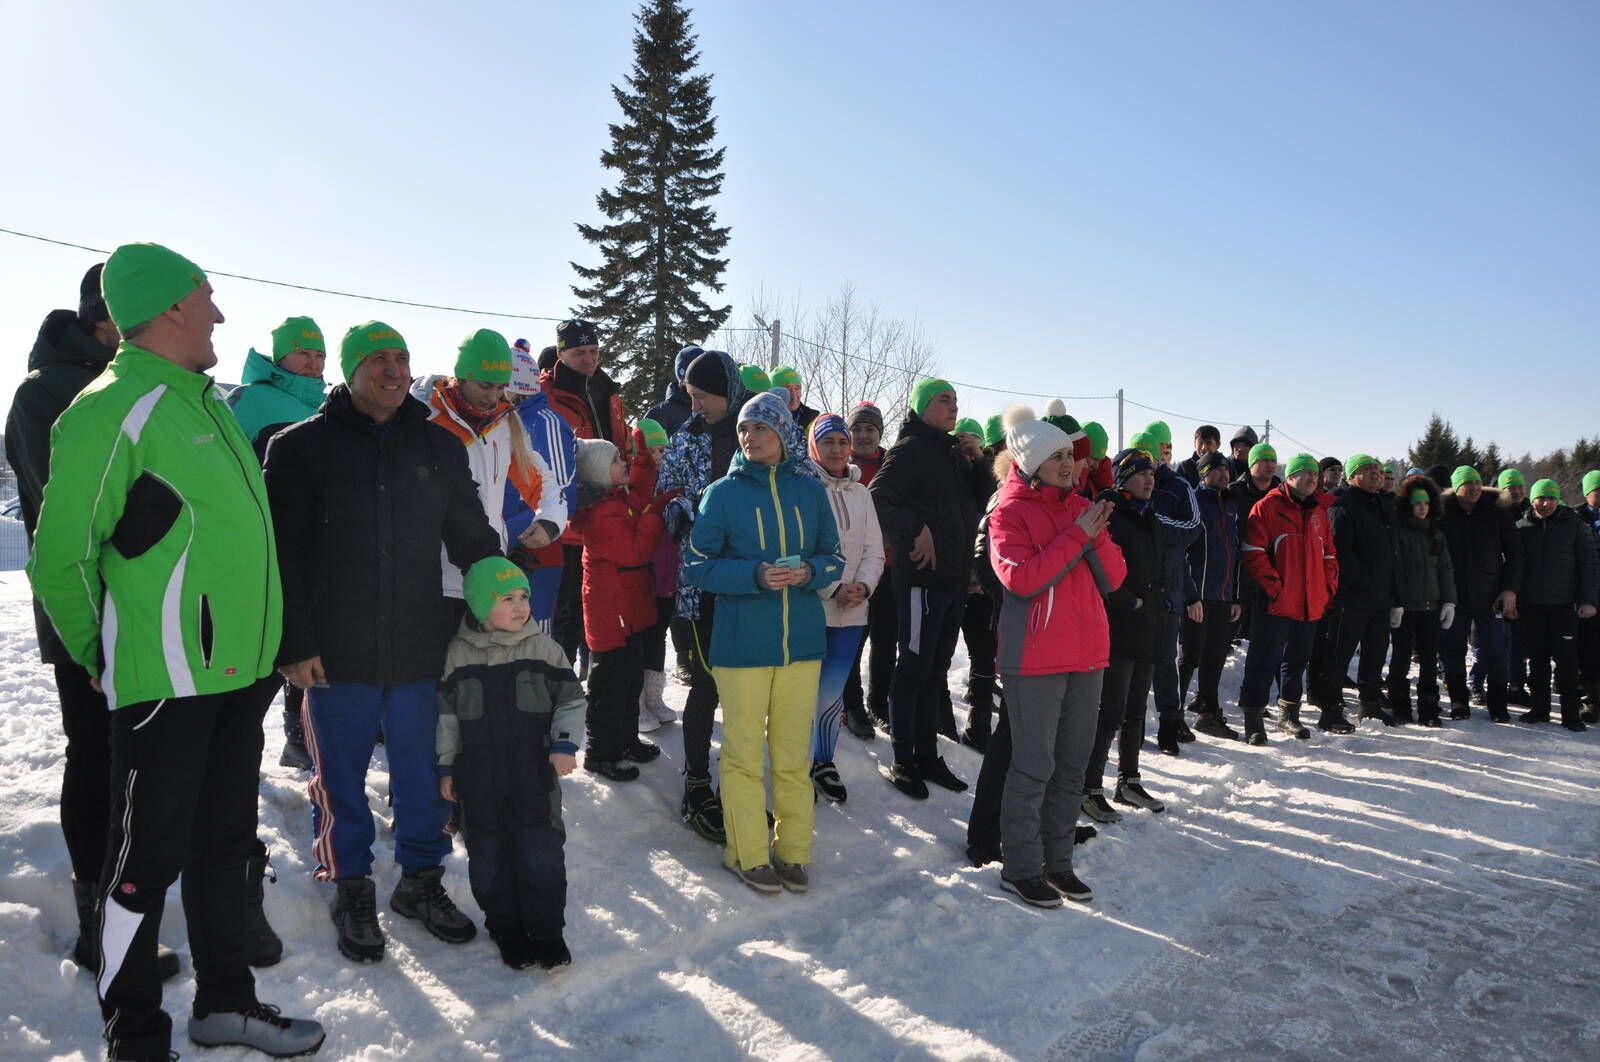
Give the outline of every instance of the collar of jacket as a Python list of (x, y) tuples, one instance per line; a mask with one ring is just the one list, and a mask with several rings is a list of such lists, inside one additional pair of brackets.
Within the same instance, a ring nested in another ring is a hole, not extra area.
[(816, 464), (821, 475), (821, 479), (824, 484), (830, 486), (840, 486), (850, 483), (859, 482), (862, 470), (853, 463), (847, 464), (845, 475), (841, 476), (835, 476), (819, 463)]
[(1124, 490), (1114, 488), (1103, 492), (1100, 496), (1100, 500), (1109, 500), (1117, 508), (1142, 516), (1151, 511), (1151, 499), (1142, 500), (1134, 498)]
[(504, 399), (486, 415), (470, 409), (458, 390), (448, 384), (448, 378), (440, 378), (435, 384), (429, 397), (429, 406), (438, 415), (434, 420), (466, 443), (483, 436), (515, 408)]
[(215, 384), (209, 375), (190, 371), (159, 355), (123, 339), (111, 364), (120, 371), (154, 380), (167, 385), (177, 392), (197, 399)]
[(519, 631), (485, 630), (469, 611), (463, 618), (457, 632), (458, 637), (476, 648), (487, 648), (493, 646), (515, 646), (532, 640), (541, 636), (537, 625), (531, 620)]
[(936, 442), (953, 451), (957, 450), (959, 442), (955, 436), (931, 427), (916, 412), (908, 410), (906, 417), (901, 426), (899, 438), (914, 437)]
[(1302, 509), (1309, 510), (1319, 508), (1320, 504), (1315, 491), (1309, 494), (1303, 499), (1297, 497), (1287, 482), (1281, 482), (1273, 490), (1280, 492), (1286, 501)]
[(996, 493), (1005, 492), (1009, 498), (1025, 494), (1047, 505), (1062, 505), (1073, 492), (1059, 487), (1037, 483), (1023, 474), (1014, 464), (1008, 473), (1006, 481)]
[(322, 378), (302, 376), (290, 373), (269, 358), (251, 348), (247, 355), (241, 382), (244, 386), (264, 382), (296, 399), (304, 405), (312, 407), (320, 406), (324, 398), (326, 386)]
[[(768, 465), (746, 460), (742, 448), (735, 452), (730, 463), (728, 475), (749, 478), (764, 485), (768, 483), (774, 475), (778, 478), (785, 478), (795, 474), (796, 456), (785, 447), (785, 453), (783, 459), (775, 465)], [(769, 474), (768, 469), (774, 470)]]
[(88, 367), (102, 367), (112, 359), (116, 351), (103, 345), (81, 326), (76, 311), (60, 309), (49, 313), (42, 324), (28, 360), (28, 370), (32, 371), (53, 364), (78, 364)]
[(338, 384), (329, 392), (324, 408), (329, 418), (335, 421), (375, 432), (390, 428), (411, 426), (429, 420), (429, 409), (425, 404), (409, 393), (390, 419), (381, 425), (356, 408), (347, 384)]

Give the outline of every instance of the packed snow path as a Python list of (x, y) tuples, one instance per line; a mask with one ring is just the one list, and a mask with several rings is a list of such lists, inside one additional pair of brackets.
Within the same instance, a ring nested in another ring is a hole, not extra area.
[[(336, 954), (327, 910), (331, 889), (311, 881), (304, 777), (275, 766), (282, 739), (276, 706), (269, 715), (260, 822), (280, 879), (266, 888), (268, 916), (287, 942), (283, 963), (257, 974), (260, 998), (328, 1026), (323, 1058), (609, 1058), (1490, 1059), (1600, 1058), (1600, 811), (1600, 735), (1472, 722), (1437, 731), (1364, 725), (1357, 736), (1297, 743), (1274, 735), (1268, 750), (1201, 738), (1174, 761), (1146, 746), (1143, 778), (1170, 809), (1158, 816), (1132, 812), (1079, 850), (1078, 872), (1097, 892), (1092, 906), (1033, 911), (998, 893), (996, 868), (970, 869), (962, 856), (969, 797), (939, 792), (920, 805), (891, 790), (874, 768), (889, 748), (843, 735), (838, 763), (851, 797), (843, 807), (820, 806), (810, 895), (757, 896), (720, 868), (721, 853), (678, 823), (681, 753), (676, 725), (653, 734), (667, 754), (636, 783), (615, 786), (579, 772), (567, 781), (570, 969), (554, 975), (505, 969), (485, 935), (460, 948), (439, 943), (383, 903), (397, 876), (381, 830), (376, 871), (389, 952), (381, 964), (356, 968)], [(37, 662), (29, 606), (14, 575), (0, 587), (0, 1058), (96, 1058), (101, 1050), (92, 982), (65, 958), (75, 930), (68, 864), (56, 816), (62, 746), (51, 678)], [(172, 890), (161, 938), (183, 954), (185, 971), (165, 992), (184, 1057), (262, 1057), (194, 1048), (181, 1034), (193, 990), (177, 889)], [(456, 902), (481, 924), (458, 843), (446, 877)], [(946, 744), (944, 753), (961, 776), (976, 780), (978, 755)], [(381, 749), (368, 782), (373, 809), (382, 809), (386, 783)]]

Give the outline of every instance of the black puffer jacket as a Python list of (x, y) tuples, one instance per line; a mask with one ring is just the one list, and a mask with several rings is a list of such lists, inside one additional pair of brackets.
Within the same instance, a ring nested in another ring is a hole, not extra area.
[(1523, 585), (1518, 601), (1519, 606), (1572, 605), (1600, 605), (1600, 551), (1588, 526), (1569, 507), (1561, 506), (1547, 519), (1540, 519), (1531, 508), (1516, 524), (1524, 555)]
[(1144, 504), (1142, 511), (1128, 495), (1119, 490), (1105, 491), (1100, 498), (1114, 504), (1108, 526), (1112, 539), (1122, 552), (1127, 568), (1127, 574), (1120, 586), (1104, 598), (1110, 627), (1112, 659), (1155, 661), (1159, 653), (1166, 614), (1163, 598), (1167, 590), (1166, 541), (1153, 500)]
[(1394, 496), (1352, 488), (1328, 508), (1340, 572), (1339, 587), (1333, 604), (1341, 608), (1367, 610), (1387, 610), (1398, 605), (1397, 568), (1397, 516)]
[[(1409, 476), (1403, 482), (1394, 501), (1398, 522), (1397, 606), (1410, 611), (1436, 610), (1440, 605), (1457, 602), (1457, 590), (1451, 555), (1443, 533), (1439, 529), (1442, 513), (1440, 492), (1431, 478), (1424, 476)], [(1425, 490), (1430, 496), (1429, 514), (1425, 520), (1418, 520), (1411, 511), (1410, 496), (1413, 490)]]
[[(989, 471), (976, 468), (959, 450), (956, 437), (930, 427), (912, 411), (908, 413), (895, 443), (888, 451), (869, 487), (891, 556), (893, 584), (897, 593), (913, 586), (967, 591), (972, 562), (972, 546), (982, 505), (982, 493)], [(924, 525), (930, 529), (935, 549), (936, 567), (919, 569), (909, 558), (917, 536)]]
[[(5, 425), (5, 457), (17, 476), (21, 515), (27, 539), (31, 542), (49, 473), (50, 434), (55, 421), (80, 392), (101, 373), (116, 351), (101, 345), (80, 323), (76, 312), (64, 309), (52, 311), (42, 324), (28, 361), (29, 373), (17, 389)], [(45, 664), (65, 663), (71, 660), (37, 601), (34, 606), (40, 656)]]
[(1456, 580), (1458, 608), (1468, 614), (1482, 615), (1490, 612), (1497, 597), (1504, 591), (1521, 592), (1523, 566), (1522, 547), (1513, 519), (1500, 501), (1499, 491), (1485, 487), (1478, 502), (1469, 510), (1454, 492), (1443, 495), (1441, 529), (1449, 548)]
[(390, 686), (440, 676), (458, 614), (442, 595), (441, 542), (459, 569), (499, 552), (499, 538), (486, 517), (460, 441), (429, 419), (428, 407), (409, 395), (389, 423), (379, 426), (355, 408), (347, 386), (339, 385), (316, 415), (275, 435), (268, 446), (264, 473), (275, 525), (284, 595), (284, 630), (278, 659), (281, 666), (320, 655), (329, 680)]

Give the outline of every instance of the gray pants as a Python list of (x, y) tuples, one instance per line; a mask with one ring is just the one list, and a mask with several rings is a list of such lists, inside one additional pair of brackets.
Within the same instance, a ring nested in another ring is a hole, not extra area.
[(1005, 706), (1012, 737), (1012, 759), (1005, 781), (1001, 804), (1002, 877), (1015, 881), (1049, 872), (1070, 871), (1084, 773), (1095, 739), (1104, 671), (1027, 676), (1004, 675)]

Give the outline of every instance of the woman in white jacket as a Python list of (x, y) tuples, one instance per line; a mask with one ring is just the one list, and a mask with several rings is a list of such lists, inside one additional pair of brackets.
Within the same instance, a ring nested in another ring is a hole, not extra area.
[(808, 429), (808, 447), (812, 458), (821, 471), (838, 530), (845, 569), (839, 581), (822, 593), (827, 629), (827, 649), (821, 668), (815, 726), (811, 778), (818, 795), (838, 804), (846, 801), (847, 793), (833, 761), (842, 715), (844, 689), (866, 629), (868, 617), (867, 600), (877, 587), (884, 568), (885, 558), (882, 533), (868, 489), (859, 483), (860, 470), (849, 461), (851, 441), (845, 420), (834, 413), (819, 414)]

